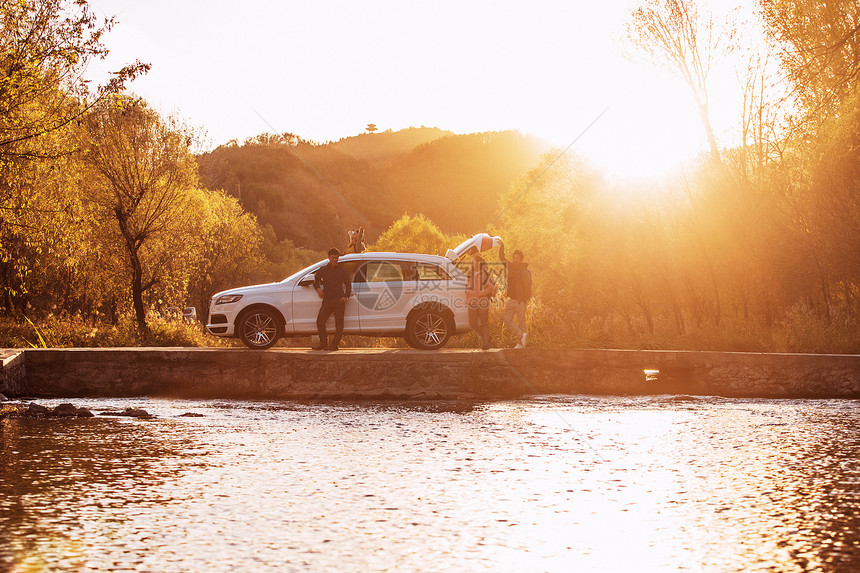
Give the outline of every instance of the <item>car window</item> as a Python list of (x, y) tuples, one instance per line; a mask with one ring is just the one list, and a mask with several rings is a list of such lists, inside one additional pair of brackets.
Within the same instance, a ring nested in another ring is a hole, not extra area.
[(351, 282), (355, 282), (355, 274), (357, 269), (362, 262), (363, 261), (347, 261), (339, 263), (341, 265), (347, 270), (347, 272), (351, 279)]
[(403, 268), (399, 262), (383, 261), (368, 261), (365, 265), (358, 270), (355, 275), (354, 282), (381, 282), (404, 281), (404, 276)]
[(414, 267), (418, 281), (450, 280), (450, 277), (446, 271), (437, 265), (428, 263), (414, 263)]

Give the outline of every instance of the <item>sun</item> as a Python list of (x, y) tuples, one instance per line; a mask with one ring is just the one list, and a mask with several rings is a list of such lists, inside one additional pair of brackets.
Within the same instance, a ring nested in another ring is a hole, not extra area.
[[(658, 181), (689, 169), (710, 150), (705, 129), (691, 89), (684, 81), (667, 70), (616, 58), (606, 57), (607, 72), (596, 81), (580, 89), (580, 95), (565, 121), (558, 122), (559, 110), (547, 110), (545, 118), (533, 118), (544, 129), (548, 139), (560, 149), (570, 147), (570, 151), (585, 158), (611, 181), (640, 183)], [(708, 117), (721, 149), (737, 146), (743, 96), (737, 70), (742, 62), (725, 60), (714, 63), (708, 78)]]
[(619, 91), (609, 105), (606, 115), (583, 138), (580, 152), (611, 180), (653, 180), (676, 172), (704, 151), (706, 144), (703, 128), (683, 85), (659, 77), (633, 83), (629, 91)]

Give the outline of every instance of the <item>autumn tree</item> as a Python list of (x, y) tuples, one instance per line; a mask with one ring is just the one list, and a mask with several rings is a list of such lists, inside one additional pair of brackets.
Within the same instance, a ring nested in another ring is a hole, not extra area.
[(837, 312), (847, 321), (860, 309), (857, 292), (860, 288), (860, 277), (856, 271), (860, 249), (858, 185), (858, 113), (860, 101), (860, 5), (854, 0), (837, 0), (832, 2), (760, 0), (761, 12), (767, 33), (776, 47), (782, 71), (791, 88), (789, 128), (783, 144), (789, 151), (779, 165), (779, 179), (774, 179), (774, 187), (781, 194), (783, 210), (790, 216), (793, 244), (803, 252), (807, 263), (804, 304), (829, 323)]
[(774, 91), (774, 86), (781, 84), (776, 75), (768, 55), (750, 54), (744, 68), (739, 71), (743, 98), (740, 121), (740, 146), (729, 151), (730, 162), (745, 179), (752, 180), (763, 175), (766, 167), (774, 166), (785, 152), (784, 137), (786, 118), (780, 109), (781, 99)]
[(794, 92), (810, 119), (818, 118), (817, 122), (835, 112), (844, 98), (850, 94), (860, 75), (860, 4), (855, 0), (839, 0), (824, 2), (816, 0), (759, 0), (766, 28), (771, 38), (775, 40), (782, 66), (794, 87)]
[(640, 50), (650, 56), (657, 65), (667, 69), (681, 78), (690, 89), (708, 142), (711, 156), (719, 160), (719, 150), (710, 117), (709, 104), (708, 79), (712, 60), (718, 50), (721, 38), (710, 13), (700, 13), (695, 0), (647, 0), (633, 12), (627, 24), (628, 40)]
[[(596, 196), (603, 183), (598, 173), (579, 157), (551, 153), (545, 155), (540, 164), (515, 181), (500, 200), (497, 209), (499, 216), (493, 233), (499, 234), (510, 248), (524, 251), (535, 268), (539, 268), (543, 279), (535, 282), (535, 292), (544, 299), (559, 304), (559, 310), (568, 308), (576, 302), (570, 291), (577, 287), (582, 293), (590, 288), (582, 279), (581, 262), (589, 250), (596, 218), (592, 214)], [(577, 281), (571, 281), (570, 277), (577, 277)]]
[(375, 243), (371, 245), (369, 250), (378, 251), (403, 252), (411, 252), (441, 255), (464, 240), (466, 236), (447, 236), (437, 227), (435, 223), (421, 214), (413, 216), (405, 215), (393, 222), (391, 226), (382, 233)]
[(259, 279), (265, 265), (262, 255), (263, 236), (254, 216), (243, 211), (237, 199), (220, 192), (194, 188), (188, 194), (187, 208), (190, 215), (194, 247), (190, 256), (191, 264), (188, 269), (188, 296), (198, 308), (198, 315), (203, 321), (208, 311), (209, 298), (217, 292)]
[(110, 80), (92, 93), (83, 73), (90, 62), (104, 57), (108, 52), (101, 42), (101, 37), (115, 22), (111, 19), (102, 22), (94, 15), (85, 0), (24, 0), (0, 3), (0, 166), (8, 192), (10, 168), (18, 161), (55, 157), (69, 148), (63, 146), (35, 144), (35, 140), (46, 134), (60, 130), (82, 117), (90, 107), (102, 98), (121, 89), (125, 82), (148, 69), (148, 65), (137, 62), (116, 72)]
[(56, 162), (77, 148), (74, 133), (78, 122), (92, 105), (123, 87), (124, 83), (147, 70), (149, 66), (137, 62), (116, 72), (109, 81), (93, 89), (83, 76), (88, 64), (108, 53), (100, 38), (113, 24), (113, 20), (102, 21), (94, 15), (85, 0), (22, 0), (0, 2), (0, 305), (8, 312), (13, 305), (13, 295), (20, 298), (26, 291), (26, 277), (32, 267), (26, 253), (43, 221), (54, 219), (52, 215), (67, 211), (67, 186), (45, 184), (44, 169), (52, 167), (46, 162)]
[(88, 189), (90, 201), (97, 206), (96, 216), (111, 226), (116, 243), (120, 245), (128, 275), (130, 293), (138, 326), (142, 331), (146, 331), (146, 313), (143, 294), (168, 275), (172, 262), (187, 245), (182, 234), (187, 228), (186, 216), (187, 190), (196, 184), (196, 163), (189, 149), (190, 133), (171, 120), (164, 120), (142, 100), (126, 96), (117, 96), (103, 101), (86, 120), (88, 138), (84, 161), (89, 168)]

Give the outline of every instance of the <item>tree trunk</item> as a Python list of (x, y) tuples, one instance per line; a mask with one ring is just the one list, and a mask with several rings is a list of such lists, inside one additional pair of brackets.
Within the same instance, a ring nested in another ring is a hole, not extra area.
[(717, 276), (710, 258), (706, 255), (705, 257), (707, 262), (714, 298), (714, 303), (715, 307), (713, 311), (714, 325), (719, 327), (721, 319), (721, 305), (719, 288)]
[(143, 270), (139, 252), (143, 239), (139, 239), (133, 236), (128, 224), (128, 218), (124, 213), (117, 209), (115, 212), (119, 228), (125, 240), (128, 255), (132, 273), (132, 294), (133, 306), (139, 331), (142, 333), (146, 333), (148, 329), (146, 322), (146, 316), (143, 298)]
[(715, 162), (720, 163), (720, 155), (719, 150), (709, 115), (708, 104), (705, 102), (700, 102), (698, 106), (700, 116), (708, 143), (711, 157)]
[(209, 314), (209, 305), (211, 298), (201, 297), (198, 302), (198, 306), (196, 310), (198, 319), (204, 326), (208, 324)]
[(144, 334), (147, 330), (146, 315), (143, 299), (142, 268), (137, 251), (130, 254), (132, 269), (132, 296), (137, 325), (140, 332)]
[(670, 292), (670, 296), (677, 336), (684, 335), (686, 331), (682, 308), (673, 289)]

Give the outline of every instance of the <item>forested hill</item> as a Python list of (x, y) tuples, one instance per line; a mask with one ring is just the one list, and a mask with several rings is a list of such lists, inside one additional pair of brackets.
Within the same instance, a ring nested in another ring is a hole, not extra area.
[(301, 141), (291, 145), (278, 138), (261, 136), (240, 145), (225, 145), (198, 157), (203, 184), (210, 189), (223, 189), (230, 194), (239, 197), (244, 208), (257, 216), (261, 225), (271, 225), (279, 239), (290, 239), (296, 246), (319, 250), (345, 245), (347, 229), (362, 223), (369, 224), (369, 242), (401, 215), (424, 213), (448, 233), (471, 233), (483, 231), (499, 210), (499, 199), (516, 178), (537, 165), (541, 155), (550, 149), (544, 141), (512, 131), (459, 135), (433, 128), (411, 128), (397, 132), (370, 133), (323, 145), (317, 145)]
[(365, 133), (339, 140), (332, 145), (338, 149), (356, 158), (376, 162), (386, 161), (408, 153), (418, 146), (445, 137), (455, 136), (453, 132), (436, 128), (431, 128), (423, 127), (412, 127), (397, 131), (390, 130), (379, 133)]

